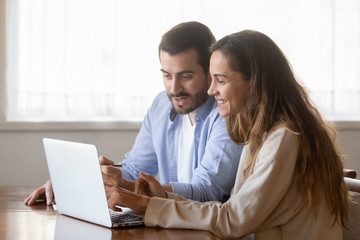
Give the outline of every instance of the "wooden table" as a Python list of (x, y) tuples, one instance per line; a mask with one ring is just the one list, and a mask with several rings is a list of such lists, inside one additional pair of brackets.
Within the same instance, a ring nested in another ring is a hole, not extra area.
[(23, 201), (35, 187), (17, 186), (0, 186), (0, 240), (10, 239), (13, 240), (34, 239), (39, 240), (44, 239), (64, 239), (68, 240), (77, 239), (100, 239), (104, 240), (113, 239), (173, 239), (171, 240), (184, 239), (208, 240), (218, 239), (212, 234), (206, 231), (186, 230), (164, 229), (158, 228), (136, 227), (113, 229), (108, 228), (69, 217), (60, 214), (51, 207), (44, 203), (40, 203), (33, 206), (26, 206)]

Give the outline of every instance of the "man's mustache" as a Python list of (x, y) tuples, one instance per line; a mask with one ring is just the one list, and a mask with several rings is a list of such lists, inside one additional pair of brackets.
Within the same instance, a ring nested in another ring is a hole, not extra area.
[(170, 97), (189, 97), (190, 95), (186, 93), (180, 92), (182, 93), (174, 94), (170, 94)]

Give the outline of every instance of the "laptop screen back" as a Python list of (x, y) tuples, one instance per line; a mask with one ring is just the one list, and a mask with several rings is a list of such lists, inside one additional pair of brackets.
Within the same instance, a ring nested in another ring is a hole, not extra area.
[(57, 207), (60, 213), (106, 226), (111, 227), (111, 221), (99, 162), (97, 150), (94, 145), (44, 138), (43, 141), (45, 152)]

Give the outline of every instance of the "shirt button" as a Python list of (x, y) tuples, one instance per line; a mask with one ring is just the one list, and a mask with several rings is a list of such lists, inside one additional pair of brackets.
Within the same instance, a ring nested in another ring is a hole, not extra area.
[(199, 141), (199, 137), (196, 137), (196, 141)]
[(195, 120), (198, 121), (199, 119), (198, 115), (197, 117), (196, 115)]

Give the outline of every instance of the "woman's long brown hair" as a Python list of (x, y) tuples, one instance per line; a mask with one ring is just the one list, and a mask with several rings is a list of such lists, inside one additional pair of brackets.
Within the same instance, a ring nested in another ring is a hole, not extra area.
[(271, 39), (260, 32), (247, 30), (224, 37), (212, 46), (212, 52), (219, 51), (228, 58), (230, 68), (234, 71), (240, 72), (250, 83), (250, 89), (247, 96), (245, 110), (241, 113), (227, 117), (227, 127), (231, 139), (238, 144), (249, 144), (250, 152), (250, 159), (245, 170), (245, 176), (252, 174), (257, 155), (263, 143), (265, 134), (285, 121), (288, 129), (298, 135), (299, 143), (299, 148), (295, 171), (298, 180), (297, 184), (305, 202), (311, 208), (315, 210), (321, 196), (324, 195), (335, 222), (339, 220), (344, 227), (347, 223), (348, 207), (348, 193), (343, 177), (342, 157), (336, 139), (336, 132), (334, 127), (324, 121), (321, 115), (309, 98), (307, 91), (295, 78), (291, 67), (283, 53)]

